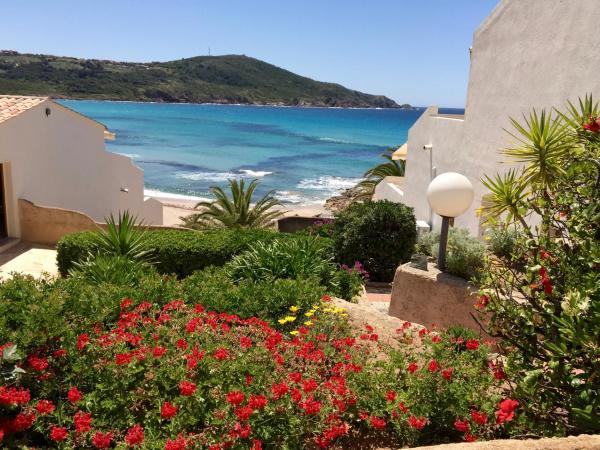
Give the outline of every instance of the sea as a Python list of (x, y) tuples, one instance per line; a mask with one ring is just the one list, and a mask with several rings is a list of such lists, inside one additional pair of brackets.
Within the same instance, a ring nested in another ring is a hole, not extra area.
[[(309, 108), (232, 105), (144, 103), (106, 101), (62, 100), (61, 103), (106, 125), (116, 136), (115, 140), (106, 142), (107, 150), (129, 157), (144, 170), (146, 195), (166, 198), (191, 200), (211, 198), (210, 186), (226, 187), (229, 179), (259, 180), (257, 194), (262, 195), (270, 191), (284, 204), (293, 205), (323, 204), (326, 199), (356, 184), (366, 170), (383, 161), (380, 155), (389, 147), (396, 147), (406, 142), (409, 129), (425, 109), (367, 109)], [(463, 110), (444, 110), (459, 113)]]

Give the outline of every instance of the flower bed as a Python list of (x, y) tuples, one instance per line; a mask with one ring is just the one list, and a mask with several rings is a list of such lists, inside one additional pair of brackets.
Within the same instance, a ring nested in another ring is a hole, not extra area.
[[(343, 310), (324, 300), (304, 313), (292, 306), (281, 320), (294, 325), (285, 335), (258, 318), (241, 319), (235, 315), (206, 312), (203, 307), (176, 300), (161, 307), (146, 301), (123, 300), (117, 323), (109, 326), (97, 325), (71, 339), (56, 339), (26, 356), (21, 365), (25, 372), (17, 383), (5, 382), (0, 388), (0, 436), (10, 448), (18, 445), (87, 448), (132, 447), (176, 449), (205, 448), (282, 448), (327, 447), (337, 442), (346, 448), (356, 435), (396, 445), (482, 439), (504, 434), (519, 405), (493, 392), (503, 376), (500, 367), (488, 364), (488, 347), (460, 331), (439, 333), (422, 330), (414, 337), (409, 324), (398, 329), (398, 351), (380, 343), (376, 331), (368, 326), (357, 335), (350, 330)], [(414, 339), (422, 340), (418, 352), (412, 344)]]

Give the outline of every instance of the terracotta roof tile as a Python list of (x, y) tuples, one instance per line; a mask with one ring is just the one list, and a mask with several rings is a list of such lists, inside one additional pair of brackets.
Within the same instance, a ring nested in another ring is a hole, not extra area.
[(0, 123), (1, 123), (39, 104), (48, 99), (48, 97), (18, 96), (4, 95), (0, 95)]

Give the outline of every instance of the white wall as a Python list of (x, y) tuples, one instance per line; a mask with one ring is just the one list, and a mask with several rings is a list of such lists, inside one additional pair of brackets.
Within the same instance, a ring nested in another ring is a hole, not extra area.
[(404, 194), (402, 189), (403, 181), (403, 177), (387, 176), (376, 185), (372, 198), (373, 201), (386, 200), (398, 203), (404, 203)]
[(456, 171), (465, 174), (475, 186), (476, 196), (472, 209), (456, 221), (456, 225), (469, 228), (475, 235), (478, 231), (479, 219), (474, 213), (486, 191), (480, 180), (484, 174), (492, 175), (506, 168), (501, 164), (502, 156), (497, 152), (511, 144), (511, 139), (503, 129), (511, 129), (509, 117), (520, 119), (534, 108), (563, 108), (567, 100), (576, 101), (578, 97), (591, 93), (600, 101), (600, 39), (595, 38), (600, 28), (600, 9), (597, 1), (569, 0), (503, 0), (474, 34), (465, 118), (460, 130), (440, 125), (443, 119), (424, 114), (410, 131), (405, 193), (406, 202), (417, 209), (417, 218), (427, 220), (425, 190), (429, 175), (424, 155), (420, 150), (422, 143), (430, 139), (433, 144), (433, 155), (438, 174), (447, 171)]
[[(9, 176), (7, 180), (7, 213), (9, 220), (9, 236), (19, 236), (17, 200), (22, 198), (43, 206), (59, 207), (83, 212), (99, 222), (111, 212), (116, 213), (128, 209), (150, 224), (162, 224), (162, 210), (152, 203), (145, 205), (143, 190), (143, 171), (134, 165), (129, 158), (104, 151), (104, 127), (51, 101), (46, 101), (0, 125), (0, 162), (9, 163)], [(47, 117), (45, 111), (48, 106), (52, 113)], [(121, 187), (129, 189), (128, 193), (121, 192)]]

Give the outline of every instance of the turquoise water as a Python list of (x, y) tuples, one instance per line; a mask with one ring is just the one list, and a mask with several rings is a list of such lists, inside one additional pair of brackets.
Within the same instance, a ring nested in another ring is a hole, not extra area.
[(209, 186), (225, 186), (228, 178), (260, 179), (260, 194), (272, 190), (285, 203), (321, 203), (327, 198), (355, 184), (366, 170), (381, 161), (380, 155), (387, 147), (401, 144), (407, 140), (408, 130), (423, 110), (384, 110), (261, 107), (224, 105), (164, 104), (94, 101), (63, 101), (64, 104), (105, 124), (117, 136), (115, 141), (107, 142), (107, 150), (131, 157), (145, 172), (146, 189), (156, 196), (158, 191), (174, 198), (178, 196), (209, 197)]

